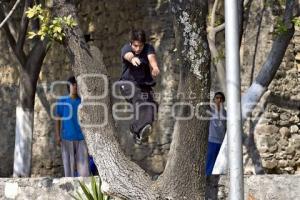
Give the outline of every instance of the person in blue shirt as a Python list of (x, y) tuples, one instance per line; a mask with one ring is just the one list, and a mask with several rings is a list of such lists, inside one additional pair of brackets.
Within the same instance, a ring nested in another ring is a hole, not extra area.
[(226, 110), (224, 109), (225, 95), (221, 92), (216, 92), (213, 99), (214, 100), (214, 104), (211, 109), (212, 116), (211, 117), (209, 126), (208, 147), (206, 161), (206, 175), (211, 175), (213, 170), (214, 166), (216, 160), (226, 133)]
[(77, 92), (77, 83), (74, 75), (68, 79), (68, 86), (69, 96), (64, 96), (59, 99), (56, 105), (56, 117), (58, 118), (55, 122), (55, 138), (58, 145), (61, 145), (62, 157), (64, 168), (65, 177), (85, 176), (89, 176), (89, 169), (88, 152), (85, 140), (78, 121), (78, 117), (77, 113), (81, 100)]
[[(158, 76), (160, 72), (157, 61), (155, 51), (152, 45), (146, 42), (146, 36), (143, 30), (138, 29), (131, 31), (130, 42), (125, 44), (122, 48), (121, 53), (121, 57), (123, 68), (122, 74), (120, 80), (124, 82), (131, 82), (134, 87), (134, 88), (129, 87), (131, 84), (125, 84), (125, 83), (120, 86), (122, 95), (125, 97), (127, 101), (133, 105), (134, 109), (134, 118), (130, 126), (130, 131), (134, 136), (136, 143), (140, 144), (145, 141), (152, 131), (152, 124), (154, 120), (156, 111), (157, 113), (157, 104), (153, 97), (153, 92), (152, 88), (155, 84), (154, 78)], [(131, 98), (126, 98), (131, 94), (133, 94)]]

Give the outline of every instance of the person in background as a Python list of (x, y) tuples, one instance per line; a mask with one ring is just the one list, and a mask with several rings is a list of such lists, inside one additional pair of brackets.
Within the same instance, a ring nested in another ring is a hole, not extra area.
[(68, 86), (69, 96), (65, 96), (60, 98), (57, 103), (56, 110), (56, 115), (57, 119), (55, 122), (55, 138), (58, 145), (61, 145), (62, 158), (63, 162), (65, 177), (85, 176), (89, 176), (89, 169), (88, 152), (85, 140), (78, 122), (77, 111), (78, 113), (78, 107), (81, 103), (81, 99), (77, 92), (77, 83), (74, 75), (68, 79)]
[(211, 108), (212, 117), (211, 117), (209, 126), (208, 147), (206, 161), (206, 176), (211, 175), (213, 170), (214, 166), (216, 160), (221, 147), (221, 145), (225, 136), (226, 130), (226, 110), (224, 109), (225, 95), (221, 92), (216, 92), (213, 99), (214, 103), (214, 104)]

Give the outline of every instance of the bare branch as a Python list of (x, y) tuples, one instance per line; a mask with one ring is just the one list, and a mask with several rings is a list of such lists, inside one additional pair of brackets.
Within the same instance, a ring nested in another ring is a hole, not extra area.
[(238, 5), (238, 20), (239, 36), (239, 45), (241, 45), (241, 43), (243, 32), (243, 24), (244, 18), (243, 20), (244, 16), (243, 18), (244, 12), (244, 0), (238, 0), (237, 5), (238, 3), (237, 7)]
[[(12, 49), (20, 63), (22, 67), (25, 66), (26, 60), (26, 55), (23, 53), (19, 54), (16, 50), (16, 41), (7, 23), (6, 22), (3, 26), (5, 32), (9, 43)], [(4, 19), (5, 17), (3, 6), (0, 3), (0, 19)]]
[(266, 0), (264, 0), (263, 4), (263, 8), (260, 14), (260, 19), (259, 19), (257, 32), (255, 42), (254, 54), (252, 60), (252, 66), (250, 78), (250, 82), (249, 86), (251, 86), (252, 82), (253, 82), (255, 66), (256, 57), (257, 51), (259, 40), (261, 29), (263, 17), (264, 13), (266, 9)]
[(34, 46), (30, 52), (28, 56), (28, 60), (26, 64), (26, 68), (30, 74), (34, 77), (38, 78), (38, 75), (40, 71), (43, 61), (46, 55), (46, 53), (48, 41), (46, 40), (43, 41), (39, 40)]
[(219, 53), (215, 44), (215, 41), (212, 41), (208, 36), (208, 41), (211, 54), (212, 57), (214, 61), (213, 64), (216, 66), (217, 76), (219, 80), (219, 83), (221, 87), (223, 92), (226, 93), (226, 76), (224, 59), (222, 58), (217, 58), (219, 57)]
[(17, 0), (14, 5), (13, 7), (5, 18), (0, 24), (0, 28), (2, 28), (2, 27), (7, 21), (13, 13), (15, 10), (17, 6), (20, 2), (20, 0)]
[(218, 4), (218, 0), (215, 0), (214, 3), (212, 10), (211, 16), (211, 20), (210, 24), (211, 28), (214, 28), (216, 13), (217, 6)]
[(31, 7), (33, 2), (32, 0), (26, 0), (23, 8), (23, 12), (21, 21), (20, 26), (20, 31), (19, 31), (16, 49), (20, 54), (22, 50), (23, 52), (24, 41), (25, 43), (26, 36), (29, 20), (25, 13), (29, 6), (30, 7)]
[(225, 28), (225, 23), (222, 24), (218, 26), (213, 29), (215, 32), (216, 33), (217, 33), (224, 30)]
[(275, 75), (275, 74), (281, 63), (288, 45), (294, 33), (294, 27), (292, 23), (293, 15), (294, 4), (295, 0), (287, 0), (286, 4), (286, 8), (283, 20), (285, 25), (288, 29), (288, 31), (284, 33), (280, 33), (277, 37), (273, 44), (270, 52), (266, 61), (263, 65), (263, 66), (256, 79), (256, 82), (260, 83), (263, 86), (268, 86)]

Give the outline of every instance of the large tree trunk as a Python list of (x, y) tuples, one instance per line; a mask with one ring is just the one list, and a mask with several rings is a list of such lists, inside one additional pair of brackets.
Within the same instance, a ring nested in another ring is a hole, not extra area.
[(42, 65), (44, 59), (46, 55), (46, 48), (47, 42), (38, 41), (38, 44), (34, 47), (29, 56), (26, 62), (26, 65), (20, 68), (19, 96), (16, 111), (15, 147), (14, 154), (14, 166), (13, 175), (16, 177), (29, 177), (31, 173), (32, 142), (33, 132), (34, 109), (35, 95), (37, 82)]
[[(178, 64), (176, 60), (176, 55), (173, 50), (176, 49), (174, 42), (173, 26), (172, 19), (170, 19), (170, 25), (168, 25), (168, 32), (172, 33), (172, 35), (164, 35), (161, 42), (164, 48), (159, 53), (163, 53), (161, 72), (161, 88), (159, 101), (158, 118), (157, 122), (158, 124), (158, 128), (157, 132), (162, 133), (159, 141), (163, 148), (164, 149), (169, 150), (170, 146), (169, 145), (172, 140), (172, 136), (174, 129), (175, 120), (172, 115), (172, 107), (176, 101), (176, 96), (178, 91), (179, 73), (179, 68)], [(173, 45), (166, 45), (171, 44)]]
[(15, 139), (14, 162), (13, 176), (17, 177), (21, 177), (30, 176), (32, 147), (33, 124), (34, 114), (34, 101), (33, 101), (35, 93), (35, 85), (32, 85), (32, 81), (30, 79), (30, 75), (22, 70), (20, 74), (19, 91), (19, 100), (17, 104), (16, 111), (16, 118)]
[[(124, 199), (139, 199), (143, 200), (166, 199), (204, 199), (205, 183), (205, 179), (204, 170), (207, 135), (207, 121), (202, 121), (196, 118), (193, 111), (192, 118), (187, 121), (182, 121), (178, 122), (171, 147), (169, 160), (165, 171), (158, 181), (152, 181), (148, 174), (137, 165), (128, 159), (122, 151), (116, 137), (114, 123), (112, 116), (108, 78), (107, 71), (104, 65), (101, 52), (95, 47), (89, 47), (84, 41), (82, 33), (79, 27), (66, 30), (65, 46), (71, 59), (72, 67), (79, 84), (79, 89), (82, 99), (82, 105), (79, 113), (81, 126), (85, 136), (89, 151), (94, 157), (101, 178), (103, 182), (102, 189), (107, 194)], [(206, 29), (205, 25), (207, 4), (196, 1), (189, 1), (192, 6), (188, 8), (176, 3), (174, 4), (183, 8), (184, 12), (175, 14), (181, 17), (188, 15), (188, 19), (180, 24), (178, 38), (188, 38), (188, 44), (183, 46), (183, 41), (178, 40), (178, 44), (182, 43), (178, 48), (187, 51), (193, 50), (194, 54), (189, 54), (181, 57), (183, 59), (182, 69), (181, 90), (186, 97), (184, 100), (195, 109), (196, 104), (208, 100), (209, 86), (209, 66), (210, 58), (206, 36)], [(76, 14), (74, 6), (69, 1), (63, 0), (55, 0), (54, 4), (57, 15), (62, 16), (71, 15), (76, 18)], [(184, 25), (193, 25), (193, 30), (189, 33), (183, 31)], [(205, 114), (205, 107), (202, 107), (197, 110), (200, 116)], [(105, 93), (106, 95), (98, 97)]]
[[(205, 189), (205, 159), (207, 143), (208, 121), (197, 119), (197, 112), (203, 117), (208, 107), (204, 106), (200, 106), (202, 102), (209, 102), (210, 78), (210, 57), (206, 35), (206, 27), (207, 1), (179, 1), (175, 0), (171, 2), (171, 8), (174, 14), (175, 29), (178, 57), (181, 62), (179, 63), (181, 72), (179, 87), (179, 94), (183, 94), (181, 101), (182, 105), (187, 104), (193, 111), (190, 119), (180, 120), (176, 122), (168, 161), (164, 172), (158, 181), (166, 188), (162, 191), (167, 193), (167, 197), (174, 199), (204, 199)], [(179, 114), (185, 116), (189, 116), (190, 110), (182, 107)]]

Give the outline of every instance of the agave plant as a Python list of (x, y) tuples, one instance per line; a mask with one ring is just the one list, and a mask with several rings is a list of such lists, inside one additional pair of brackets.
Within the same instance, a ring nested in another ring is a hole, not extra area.
[(97, 185), (96, 180), (94, 176), (91, 176), (91, 188), (89, 188), (84, 182), (80, 182), (79, 180), (79, 184), (81, 188), (82, 192), (76, 191), (77, 196), (70, 194), (71, 197), (76, 200), (108, 200), (111, 198), (108, 196), (104, 195), (101, 191), (101, 180), (99, 177), (99, 186)]

